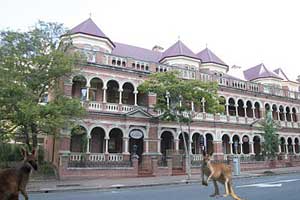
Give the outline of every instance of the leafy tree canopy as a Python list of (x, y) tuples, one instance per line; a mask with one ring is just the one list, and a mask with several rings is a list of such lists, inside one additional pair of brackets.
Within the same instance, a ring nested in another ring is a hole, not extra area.
[[(193, 102), (195, 106), (202, 107), (202, 98), (206, 99), (205, 100), (205, 111), (209, 113), (218, 113), (224, 111), (224, 107), (220, 104), (222, 100), (218, 97), (217, 93), (218, 89), (218, 84), (214, 82), (204, 82), (197, 80), (184, 80), (178, 77), (179, 73), (176, 71), (167, 71), (169, 72), (164, 72), (152, 74), (149, 77), (144, 83), (139, 86), (139, 90), (146, 93), (155, 93), (157, 96), (157, 102), (155, 108), (163, 112), (164, 113), (162, 117), (163, 119), (172, 121), (176, 119), (173, 113), (173, 110), (177, 110), (183, 112), (191, 112), (191, 102)], [(170, 101), (170, 105), (168, 108), (167, 97), (165, 96), (169, 96)]]
[[(6, 30), (0, 32), (0, 116), (1, 134), (8, 133), (12, 135), (20, 131), (29, 145), (29, 136), (32, 134), (33, 146), (37, 146), (37, 134), (42, 133), (55, 134), (59, 128), (67, 126), (84, 114), (84, 110), (78, 100), (70, 99), (62, 95), (63, 91), (62, 80), (71, 74), (75, 67), (79, 57), (75, 54), (67, 53), (72, 40), (67, 40), (63, 43), (60, 43), (59, 36), (67, 32), (62, 24), (53, 23), (39, 22), (28, 31), (22, 32), (18, 31)], [(51, 100), (47, 103), (43, 103), (47, 97), (51, 95)]]

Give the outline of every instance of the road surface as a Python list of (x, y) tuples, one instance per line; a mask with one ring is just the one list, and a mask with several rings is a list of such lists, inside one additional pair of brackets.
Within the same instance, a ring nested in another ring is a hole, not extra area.
[[(211, 181), (208, 187), (206, 187), (195, 183), (191, 184), (166, 186), (145, 187), (141, 188), (119, 189), (100, 191), (70, 191), (54, 193), (35, 193), (29, 194), (30, 200), (105, 200), (200, 200), (215, 199), (208, 196), (213, 193), (213, 185)], [(300, 173), (292, 173), (294, 174), (261, 177), (237, 179), (234, 180), (234, 187), (237, 194), (244, 199), (249, 200), (300, 200)], [(225, 193), (222, 185), (221, 187), (221, 193)], [(217, 199), (232, 199), (229, 197), (225, 198), (221, 197)]]

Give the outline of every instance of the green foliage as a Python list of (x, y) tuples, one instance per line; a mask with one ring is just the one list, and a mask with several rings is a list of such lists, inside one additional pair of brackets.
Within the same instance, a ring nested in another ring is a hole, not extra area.
[(279, 138), (277, 132), (279, 127), (272, 119), (268, 118), (267, 118), (260, 122), (261, 127), (260, 128), (261, 132), (262, 131), (261, 135), (262, 135), (264, 139), (263, 148), (263, 154), (268, 157), (268, 158), (273, 159), (276, 157), (276, 153), (278, 150), (279, 142)]
[[(22, 130), (22, 134), (26, 136), (31, 135), (36, 139), (36, 135), (42, 132), (49, 134), (55, 134), (59, 128), (69, 126), (72, 122), (80, 117), (85, 113), (79, 101), (64, 97), (61, 85), (62, 80), (71, 74), (76, 67), (76, 64), (79, 57), (77, 54), (66, 53), (71, 42), (67, 37), (62, 44), (58, 37), (67, 31), (61, 24), (55, 23), (51, 23), (39, 22), (34, 28), (26, 32), (22, 32), (6, 30), (0, 32), (0, 126), (0, 131), (1, 135), (0, 139), (7, 140), (16, 133), (16, 130)], [(51, 93), (52, 100), (46, 104), (40, 104), (47, 93)]]
[[(215, 82), (204, 82), (197, 80), (185, 80), (178, 78), (178, 71), (170, 71), (168, 72), (156, 73), (149, 76), (149, 78), (144, 83), (139, 86), (139, 91), (146, 93), (155, 93), (157, 96), (157, 103), (155, 108), (164, 112), (162, 119), (170, 121), (174, 121), (176, 117), (174, 115), (172, 111), (174, 109), (182, 112), (187, 111), (188, 113), (191, 109), (191, 102), (193, 102), (195, 106), (201, 107), (202, 105), (201, 99), (204, 98), (206, 102), (205, 103), (205, 108), (206, 112), (211, 113), (219, 113), (224, 111), (224, 106), (220, 105), (220, 100), (217, 94), (218, 88), (218, 84)], [(171, 108), (168, 110), (167, 103), (166, 92), (169, 93)], [(182, 106), (179, 105), (179, 99), (180, 95), (182, 98)]]
[(0, 142), (0, 168), (3, 167), (9, 167), (9, 163), (14, 162), (21, 161), (23, 158), (21, 152), (21, 146), (17, 144), (13, 144), (3, 143)]

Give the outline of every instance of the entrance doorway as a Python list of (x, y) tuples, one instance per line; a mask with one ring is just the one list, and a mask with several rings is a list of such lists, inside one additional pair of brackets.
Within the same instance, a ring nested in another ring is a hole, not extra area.
[(137, 129), (136, 130), (132, 130), (129, 135), (129, 150), (131, 157), (135, 152), (139, 157), (139, 163), (143, 162), (142, 161), (142, 155), (144, 151), (144, 140), (143, 142), (144, 137), (143, 132)]

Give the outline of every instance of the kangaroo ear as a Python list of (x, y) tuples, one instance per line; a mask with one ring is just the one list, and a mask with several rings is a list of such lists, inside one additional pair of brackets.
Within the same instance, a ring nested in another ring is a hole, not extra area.
[(26, 149), (23, 147), (21, 149), (22, 156), (25, 157), (23, 158), (27, 157), (28, 154)]
[(36, 149), (34, 147), (31, 153), (33, 156), (36, 156)]

